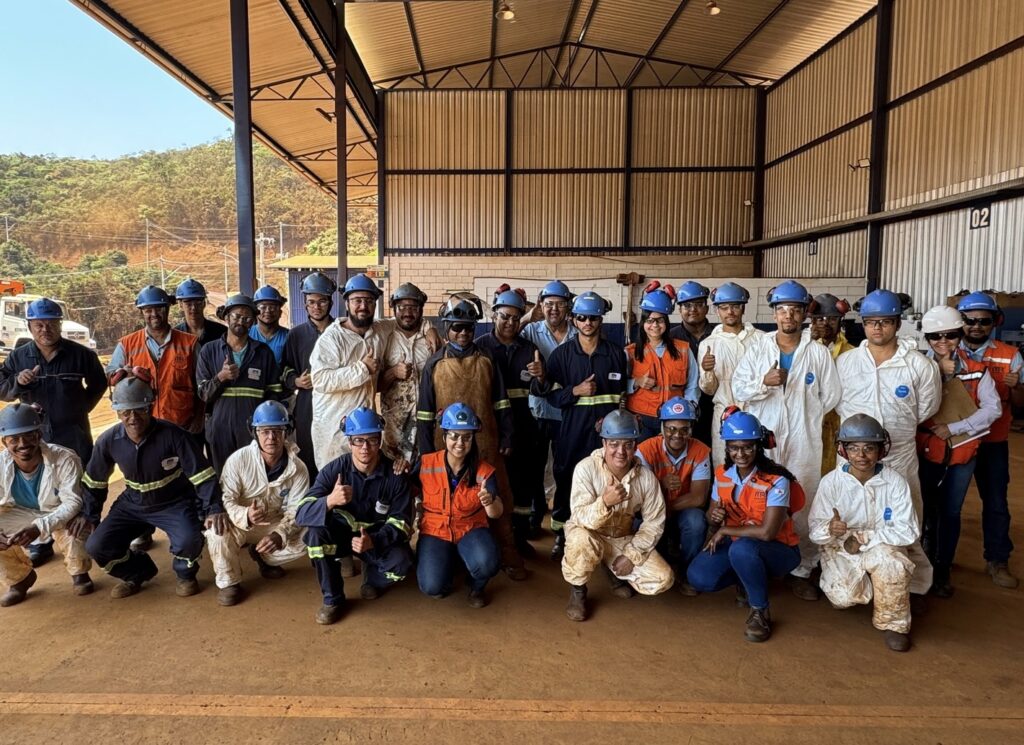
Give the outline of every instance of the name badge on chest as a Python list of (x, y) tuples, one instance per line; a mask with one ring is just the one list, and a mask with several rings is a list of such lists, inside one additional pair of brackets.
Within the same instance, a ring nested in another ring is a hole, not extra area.
[(248, 372), (247, 372), (249, 380), (259, 380), (261, 376), (261, 370), (258, 368), (248, 368)]

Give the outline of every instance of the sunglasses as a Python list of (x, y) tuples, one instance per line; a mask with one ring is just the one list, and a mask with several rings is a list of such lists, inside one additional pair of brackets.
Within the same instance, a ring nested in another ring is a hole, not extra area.
[(964, 317), (963, 321), (966, 326), (992, 326), (994, 322), (992, 318), (972, 318)]
[(596, 324), (601, 322), (601, 317), (592, 315), (576, 314), (574, 317), (575, 321), (582, 323), (592, 323)]
[(926, 340), (930, 341), (947, 340), (957, 340), (961, 339), (963, 335), (962, 332), (938, 332), (934, 333), (926, 333), (925, 336)]
[(473, 331), (475, 325), (467, 323), (456, 323), (451, 325), (450, 329), (455, 333), (464, 333)]

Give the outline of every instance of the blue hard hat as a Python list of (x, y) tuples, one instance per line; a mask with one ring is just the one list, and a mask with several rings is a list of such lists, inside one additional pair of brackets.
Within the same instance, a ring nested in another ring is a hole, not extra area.
[(345, 285), (342, 296), (347, 299), (349, 295), (355, 292), (366, 292), (372, 294), (375, 299), (380, 297), (382, 293), (376, 282), (364, 273), (349, 278)]
[(738, 284), (732, 282), (728, 282), (712, 290), (710, 294), (710, 300), (712, 305), (717, 305), (731, 303), (745, 304), (749, 301), (750, 295), (746, 289)]
[(547, 283), (542, 289), (539, 294), (539, 302), (549, 297), (560, 297), (570, 301), (573, 297), (573, 295), (565, 283), (559, 280), (554, 280)]
[(786, 303), (800, 304), (805, 306), (809, 306), (813, 302), (813, 298), (804, 285), (793, 280), (787, 280), (768, 290), (767, 300), (770, 307), (774, 307), (779, 304)]
[(709, 288), (697, 282), (691, 280), (686, 282), (681, 285), (677, 292), (676, 303), (679, 304), (701, 299), (707, 299), (710, 294)]
[(336, 282), (323, 272), (315, 271), (303, 278), (301, 285), (301, 293), (305, 295), (310, 294), (321, 294), (330, 297), (337, 289)]
[(348, 437), (375, 434), (379, 434), (383, 431), (384, 423), (381, 417), (371, 409), (365, 406), (360, 406), (349, 413), (342, 421), (343, 434)]
[(275, 288), (270, 285), (265, 285), (257, 290), (253, 298), (254, 303), (265, 302), (271, 302), (283, 305), (287, 302), (286, 298)]
[(660, 289), (656, 289), (652, 291), (645, 293), (640, 304), (640, 309), (644, 311), (661, 313), (667, 316), (671, 315), (674, 309), (674, 303), (672, 297), (665, 291)]
[(205, 300), (207, 297), (207, 292), (204, 286), (198, 281), (190, 277), (178, 285), (175, 291), (175, 298), (180, 301), (183, 300), (192, 300), (201, 299)]
[(164, 289), (153, 285), (149, 285), (141, 290), (136, 299), (136, 307), (140, 308), (156, 306), (170, 306), (176, 302), (175, 298), (171, 297)]
[(662, 421), (683, 420), (688, 421), (696, 421), (698, 418), (698, 413), (697, 406), (692, 402), (680, 396), (676, 396), (663, 403), (659, 410), (659, 419)]
[(254, 412), (251, 418), (251, 425), (254, 429), (264, 427), (287, 427), (291, 426), (291, 421), (287, 409), (284, 405), (277, 401), (268, 400), (260, 404)]
[(635, 415), (624, 409), (616, 409), (604, 416), (601, 424), (600, 437), (604, 439), (619, 440), (632, 440), (639, 439), (640, 435), (639, 421)]
[(441, 421), (441, 429), (448, 431), (479, 431), (482, 427), (479, 419), (471, 407), (459, 401), (448, 406), (442, 414)]
[(493, 311), (500, 307), (510, 307), (515, 308), (524, 313), (526, 309), (526, 301), (520, 294), (513, 290), (508, 290), (497, 294), (491, 307)]
[(960, 299), (957, 305), (957, 310), (961, 312), (978, 311), (988, 311), (994, 314), (1000, 313), (1000, 309), (993, 298), (984, 292), (973, 292)]
[(612, 304), (593, 291), (587, 291), (576, 297), (572, 307), (572, 313), (576, 315), (603, 316), (612, 309)]
[(898, 317), (902, 315), (903, 309), (903, 303), (897, 294), (888, 290), (878, 289), (861, 298), (854, 307), (860, 314), (862, 318), (875, 317)]
[(151, 407), (155, 400), (155, 393), (149, 383), (139, 378), (133, 377), (126, 377), (115, 385), (111, 394), (111, 408), (115, 411), (131, 410)]
[(63, 311), (60, 305), (54, 301), (48, 298), (41, 298), (30, 302), (26, 310), (26, 318), (28, 321), (37, 320), (59, 320), (63, 318)]
[(721, 426), (721, 437), (723, 441), (761, 441), (765, 435), (765, 430), (756, 417), (748, 412), (736, 411), (723, 419)]
[(38, 409), (28, 404), (19, 402), (8, 406), (0, 412), (0, 436), (6, 437), (41, 430), (42, 424)]

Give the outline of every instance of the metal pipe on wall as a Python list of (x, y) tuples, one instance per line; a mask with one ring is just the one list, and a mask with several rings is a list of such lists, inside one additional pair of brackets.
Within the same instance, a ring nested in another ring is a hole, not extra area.
[(343, 286), (348, 276), (347, 253), (347, 229), (348, 217), (347, 194), (347, 126), (346, 101), (346, 56), (344, 48), (345, 32), (345, 0), (334, 0), (338, 45), (335, 56), (336, 61), (334, 78), (335, 88), (335, 104), (334, 111), (336, 130), (337, 162), (337, 249), (338, 283)]

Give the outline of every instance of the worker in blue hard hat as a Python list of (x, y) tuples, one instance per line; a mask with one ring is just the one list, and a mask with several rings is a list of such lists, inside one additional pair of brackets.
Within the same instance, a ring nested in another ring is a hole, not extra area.
[[(753, 340), (736, 368), (732, 384), (736, 401), (774, 433), (776, 445), (769, 449), (768, 456), (788, 469), (800, 480), (809, 508), (821, 477), (822, 443), (820, 433), (825, 414), (835, 408), (841, 394), (840, 378), (828, 349), (813, 341), (802, 325), (813, 302), (811, 295), (800, 282), (788, 280), (770, 289), (766, 297), (778, 329)], [(811, 575), (818, 563), (818, 546), (808, 539), (806, 516), (809, 510), (803, 509), (794, 513), (795, 530), (800, 539), (801, 563), (787, 580), (796, 596), (806, 600), (817, 600), (821, 594)]]
[(203, 284), (190, 277), (179, 284), (175, 290), (175, 301), (181, 306), (183, 320), (174, 327), (177, 330), (189, 333), (198, 338), (201, 347), (224, 336), (227, 332), (227, 327), (219, 322), (205, 317), (205, 309), (208, 303), (207, 292)]
[(278, 364), (282, 363), (284, 347), (288, 332), (280, 323), (283, 307), (288, 301), (277, 289), (269, 285), (265, 285), (257, 290), (253, 297), (257, 311), (257, 321), (250, 330), (251, 337), (268, 345), (271, 349)]
[[(708, 299), (711, 292), (709, 288), (696, 281), (690, 280), (682, 284), (676, 291), (676, 301), (683, 322), (669, 333), (670, 337), (686, 342), (694, 355), (698, 355), (700, 344), (712, 333), (712, 326), (708, 319)], [(712, 441), (713, 397), (702, 391), (698, 402), (699, 416), (693, 435), (702, 442), (708, 443)]]
[[(942, 384), (938, 366), (918, 351), (916, 338), (900, 338), (901, 316), (911, 305), (911, 298), (881, 288), (870, 293), (855, 303), (854, 309), (860, 313), (866, 338), (859, 347), (840, 356), (836, 362), (842, 384), (842, 397), (835, 409), (842, 421), (856, 414), (869, 414), (885, 428), (891, 439), (891, 446), (883, 463), (901, 474), (909, 483), (918, 522), (923, 520), (923, 508), (916, 438), (919, 426), (935, 414), (941, 404)], [(923, 601), (933, 582), (933, 568), (918, 540), (907, 549), (916, 567), (910, 586), (911, 598), (919, 611), (923, 609)]]
[[(745, 309), (750, 297), (749, 292), (743, 287), (731, 281), (711, 290), (709, 298), (721, 322), (700, 343), (696, 353), (700, 371), (699, 387), (704, 395), (712, 397), (713, 409), (711, 420), (718, 423), (727, 408), (737, 405), (733, 392), (732, 380), (734, 372), (746, 350), (763, 332), (744, 320)], [(711, 440), (712, 456), (715, 463), (724, 463), (724, 443), (721, 438), (719, 427), (711, 427)]]

